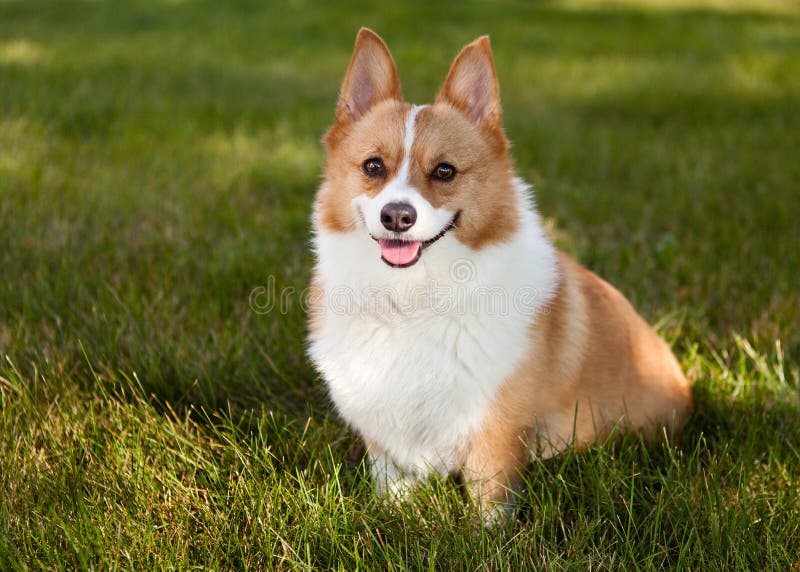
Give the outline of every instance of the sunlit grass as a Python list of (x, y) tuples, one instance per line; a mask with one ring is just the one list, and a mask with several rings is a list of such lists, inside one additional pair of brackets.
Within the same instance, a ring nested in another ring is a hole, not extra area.
[(787, 14), (791, 15), (796, 14), (797, 5), (791, 0), (651, 0), (562, 0), (559, 5), (570, 8), (585, 9), (607, 9), (630, 8), (642, 10), (690, 10), (707, 9), (724, 13), (749, 12), (757, 11), (763, 13)]
[(0, 44), (0, 61), (7, 64), (26, 65), (32, 65), (38, 63), (41, 58), (41, 49), (35, 44), (24, 39), (16, 39)]

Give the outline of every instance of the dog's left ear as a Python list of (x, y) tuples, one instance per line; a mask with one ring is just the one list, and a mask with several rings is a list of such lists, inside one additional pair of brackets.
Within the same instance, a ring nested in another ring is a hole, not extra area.
[(492, 130), (502, 130), (502, 118), (499, 94), (499, 88), (490, 43), (488, 36), (482, 36), (463, 48), (453, 62), (446, 79), (436, 99), (436, 103), (447, 103), (457, 108), (473, 123)]

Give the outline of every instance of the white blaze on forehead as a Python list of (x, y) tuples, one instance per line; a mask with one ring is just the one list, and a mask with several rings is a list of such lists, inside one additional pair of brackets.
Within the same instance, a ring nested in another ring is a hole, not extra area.
[(408, 203), (417, 211), (417, 221), (411, 229), (403, 234), (403, 239), (425, 241), (439, 234), (453, 219), (454, 212), (441, 208), (434, 208), (410, 183), (409, 179), (412, 156), (411, 152), (416, 134), (416, 119), (420, 111), (426, 107), (414, 105), (408, 112), (405, 119), (402, 160), (396, 174), (375, 197), (371, 198), (365, 195), (360, 195), (353, 199), (352, 204), (358, 215), (356, 219), (363, 219), (369, 233), (376, 238), (390, 238), (395, 234), (386, 230), (380, 222), (381, 211), (385, 205), (395, 202)]
[(408, 177), (410, 169), (411, 151), (416, 133), (415, 126), (416, 118), (419, 112), (424, 106), (413, 105), (406, 116), (404, 134), (404, 149), (402, 162), (397, 174), (396, 179), (400, 180), (403, 184), (409, 185)]

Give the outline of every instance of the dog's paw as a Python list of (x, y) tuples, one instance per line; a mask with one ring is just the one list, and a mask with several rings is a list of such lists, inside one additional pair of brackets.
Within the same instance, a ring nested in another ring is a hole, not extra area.
[(513, 520), (515, 512), (515, 507), (514, 503), (508, 502), (496, 502), (480, 507), (477, 515), (479, 524), (487, 529), (491, 529), (504, 526)]

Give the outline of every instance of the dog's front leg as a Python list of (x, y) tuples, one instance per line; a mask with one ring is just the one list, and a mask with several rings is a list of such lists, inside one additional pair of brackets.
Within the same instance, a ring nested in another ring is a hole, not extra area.
[(372, 482), (377, 494), (395, 502), (407, 499), (417, 482), (417, 477), (412, 473), (403, 470), (394, 462), (386, 451), (370, 440), (365, 440), (370, 464)]
[(528, 454), (528, 448), (524, 439), (525, 432), (502, 424), (488, 423), (471, 438), (465, 456), (462, 471), (462, 476), (472, 500), (479, 511), (482, 522), (488, 526), (500, 523), (508, 519), (513, 512), (514, 496), (520, 481), (520, 470), (525, 464)]

